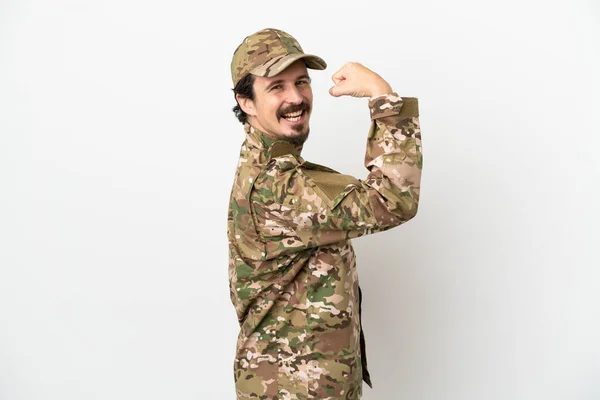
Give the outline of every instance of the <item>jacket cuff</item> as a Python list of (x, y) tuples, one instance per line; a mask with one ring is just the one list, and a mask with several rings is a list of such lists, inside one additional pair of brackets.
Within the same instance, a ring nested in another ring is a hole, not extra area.
[(370, 112), (370, 116), (372, 120), (385, 117), (397, 115), (404, 118), (413, 117), (419, 117), (418, 108), (418, 99), (413, 97), (401, 97), (394, 93), (385, 94), (369, 98), (368, 104)]

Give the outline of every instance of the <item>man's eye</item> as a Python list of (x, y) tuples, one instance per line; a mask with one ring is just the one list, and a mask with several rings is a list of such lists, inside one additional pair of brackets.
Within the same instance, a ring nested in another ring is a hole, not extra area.
[(298, 81), (297, 84), (309, 84), (309, 82), (305, 80), (300, 80), (302, 81)]
[(271, 90), (273, 90), (280, 89), (281, 87), (281, 85), (279, 84), (277, 84), (273, 86), (272, 85)]

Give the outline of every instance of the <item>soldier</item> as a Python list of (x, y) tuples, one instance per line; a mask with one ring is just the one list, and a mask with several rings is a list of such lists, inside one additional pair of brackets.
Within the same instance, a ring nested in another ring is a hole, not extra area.
[(276, 29), (264, 29), (245, 38), (232, 55), (231, 71), (237, 105), (232, 109), (244, 127), (245, 135), (232, 188), (228, 216), (230, 294), (240, 325), (234, 364), (234, 377), (237, 399), (361, 399), (363, 380), (372, 387), (366, 364), (365, 344), (360, 319), (361, 294), (351, 239), (388, 230), (412, 219), (417, 214), (422, 166), (421, 138), (417, 98), (399, 96), (382, 77), (359, 63), (347, 63), (334, 73), (330, 95), (337, 96), (367, 97), (371, 121), (366, 140), (365, 168), (369, 171), (364, 180), (306, 161), (300, 154), (308, 135), (313, 96), (308, 69), (323, 70), (328, 66), (322, 58), (304, 52), (299, 43), (287, 33)]

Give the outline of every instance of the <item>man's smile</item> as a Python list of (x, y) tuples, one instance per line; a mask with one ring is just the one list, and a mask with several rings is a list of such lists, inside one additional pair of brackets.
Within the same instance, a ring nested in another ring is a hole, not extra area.
[(290, 113), (283, 114), (281, 117), (284, 120), (293, 123), (305, 122), (304, 121), (307, 114), (306, 110), (303, 110)]

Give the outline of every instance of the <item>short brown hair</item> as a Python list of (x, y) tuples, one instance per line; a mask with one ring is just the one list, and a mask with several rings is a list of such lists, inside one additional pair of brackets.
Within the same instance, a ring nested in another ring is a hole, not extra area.
[(255, 78), (253, 74), (248, 74), (240, 80), (237, 84), (233, 90), (236, 101), (236, 106), (234, 106), (232, 110), (239, 121), (244, 125), (247, 121), (247, 114), (243, 111), (238, 102), (236, 96), (238, 94), (243, 98), (254, 100), (255, 96), (253, 86)]

